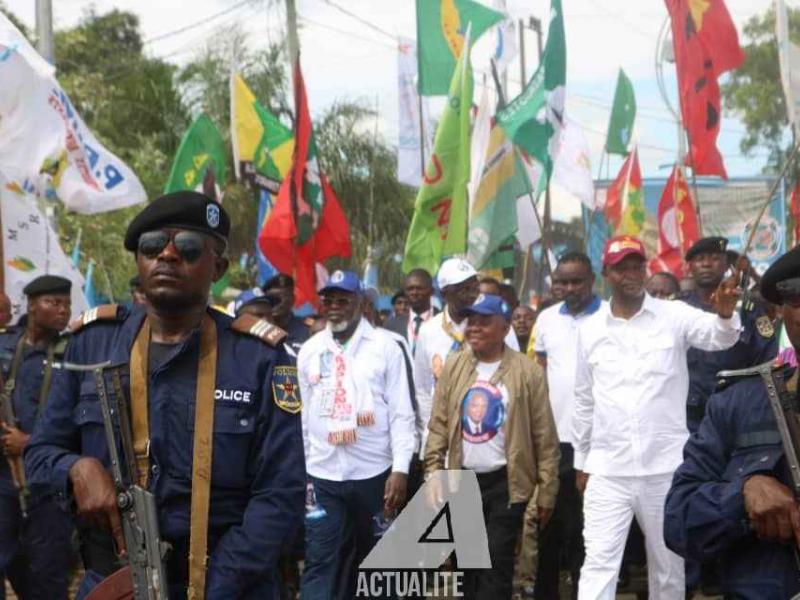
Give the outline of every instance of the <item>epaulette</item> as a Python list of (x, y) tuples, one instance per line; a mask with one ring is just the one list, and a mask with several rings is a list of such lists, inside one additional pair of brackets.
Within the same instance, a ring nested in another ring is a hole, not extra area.
[(242, 314), (231, 323), (231, 329), (240, 333), (252, 336), (260, 339), (271, 346), (275, 347), (288, 336), (288, 333), (279, 327), (263, 319), (247, 314)]
[(89, 324), (100, 321), (115, 321), (119, 319), (119, 313), (120, 305), (116, 304), (109, 304), (107, 305), (101, 305), (84, 312), (76, 319), (69, 324), (68, 331), (71, 334), (75, 334)]

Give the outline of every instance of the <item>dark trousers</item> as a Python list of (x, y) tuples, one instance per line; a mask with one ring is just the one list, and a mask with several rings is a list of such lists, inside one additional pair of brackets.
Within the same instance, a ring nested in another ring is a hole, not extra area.
[[(339, 482), (309, 477), (313, 485), (318, 507), (324, 511), (324, 515), (307, 516), (305, 523), (306, 538), (305, 565), (301, 583), (301, 600), (329, 600), (335, 596), (337, 588), (337, 579), (351, 582), (353, 592), (351, 597), (355, 597), (357, 567), (378, 541), (385, 530), (383, 512), (385, 483), (390, 471), (368, 479)], [(348, 563), (347, 572), (341, 572), (343, 550), (342, 545), (348, 540), (357, 544), (356, 560)], [(353, 534), (348, 536), (351, 526)]]
[(559, 597), (559, 574), (563, 567), (570, 572), (572, 579), (572, 599), (577, 598), (577, 587), (584, 556), (582, 499), (576, 487), (576, 473), (573, 467), (573, 449), (571, 444), (561, 444), (560, 485), (553, 514), (546, 528), (539, 531), (538, 565), (535, 592), (536, 600), (551, 600)]
[(20, 600), (59, 600), (67, 598), (70, 568), (72, 560), (72, 521), (69, 515), (55, 498), (39, 499), (34, 497), (30, 502), (27, 519), (23, 520), (17, 496), (0, 494), (0, 572), (4, 572)]
[(516, 546), (522, 531), (524, 513), (526, 506), (525, 502), (510, 504), (506, 468), (494, 472), (477, 475), (483, 504), (483, 514), (487, 532), (489, 552), (492, 565), (491, 569), (464, 570), (463, 586), (464, 598), (479, 600), (511, 600)]

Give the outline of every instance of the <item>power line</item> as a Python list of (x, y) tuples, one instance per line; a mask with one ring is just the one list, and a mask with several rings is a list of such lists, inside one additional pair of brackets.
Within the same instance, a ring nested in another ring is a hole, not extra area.
[(190, 24), (177, 29), (160, 34), (144, 41), (143, 44), (146, 45), (172, 37), (206, 24), (216, 19), (239, 9), (253, 1), (251, 0), (244, 0), (221, 11)]
[(352, 38), (362, 40), (372, 44), (389, 48), (396, 49), (396, 44), (389, 44), (385, 42), (366, 37), (346, 30), (341, 29), (313, 20), (298, 14), (298, 18), (302, 21), (308, 24), (332, 31)]
[(383, 35), (393, 40), (397, 40), (397, 35), (391, 33), (364, 18), (337, 4), (330, 0), (326, 0), (326, 3), (330, 6), (336, 9), (342, 13), (352, 18)]

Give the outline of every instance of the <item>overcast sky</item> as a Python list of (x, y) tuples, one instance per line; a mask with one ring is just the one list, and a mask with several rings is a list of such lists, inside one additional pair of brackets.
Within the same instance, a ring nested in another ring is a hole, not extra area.
[[(677, 152), (677, 128), (658, 91), (655, 72), (656, 39), (667, 14), (663, 0), (563, 0), (568, 52), (567, 113), (582, 126), (591, 147), (594, 172), (600, 159), (618, 69), (622, 67), (633, 80), (639, 107), (634, 135), (639, 143), (644, 177), (666, 176)], [(390, 144), (397, 144), (396, 36), (415, 37), (414, 0), (296, 0), (301, 27), (302, 62), (313, 114), (341, 98), (361, 98), (380, 109), (380, 130)], [(173, 0), (53, 0), (56, 29), (74, 25), (91, 5), (100, 13), (116, 7), (139, 14), (145, 40), (156, 39), (146, 46), (148, 53), (179, 64), (185, 63), (214, 34), (238, 21), (247, 31), (254, 48), (282, 37), (286, 26), (283, 0), (264, 0), (249, 3), (233, 0), (195, 0), (191, 3)], [(724, 118), (719, 144), (730, 176), (759, 175), (766, 155), (760, 150), (750, 157), (741, 156), (737, 147), (744, 128), (735, 118)], [(727, 5), (740, 32), (747, 19), (768, 9), (772, 0), (727, 0)], [(550, 0), (508, 0), (509, 12), (520, 19), (532, 15), (547, 21)], [(30, 26), (34, 24), (34, 0), (5, 0), (9, 8)], [(485, 34), (473, 57), (475, 70), (486, 70), (488, 50), (493, 46), (493, 33)], [(529, 35), (527, 51), (528, 75), (536, 65), (535, 37)], [(519, 88), (519, 63), (511, 65), (509, 86), (512, 96)], [(612, 178), (622, 162), (612, 158), (610, 169)], [(670, 72), (668, 80), (674, 102), (674, 74)], [(345, 13), (334, 4), (358, 15), (363, 22)]]

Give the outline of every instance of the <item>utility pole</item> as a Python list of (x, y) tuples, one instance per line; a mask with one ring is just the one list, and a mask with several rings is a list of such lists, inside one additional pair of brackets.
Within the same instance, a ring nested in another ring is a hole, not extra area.
[(52, 0), (36, 0), (36, 26), (38, 42), (37, 43), (37, 50), (49, 63), (54, 64), (53, 22), (52, 13)]
[(299, 43), (297, 23), (297, 16), (295, 4), (295, 0), (286, 0), (287, 26), (287, 37), (289, 52), (290, 69), (293, 73), (295, 63), (299, 55)]

